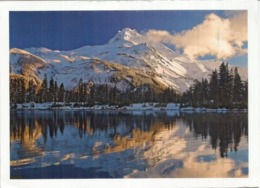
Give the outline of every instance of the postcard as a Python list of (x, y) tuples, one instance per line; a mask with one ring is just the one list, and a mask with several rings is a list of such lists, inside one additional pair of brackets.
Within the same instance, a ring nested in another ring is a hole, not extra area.
[(4, 2), (1, 7), (0, 23), (2, 23), (1, 50), (2, 63), (1, 78), (1, 134), (1, 183), (3, 187), (43, 187), (62, 184), (62, 187), (110, 186), (114, 187), (137, 186), (164, 187), (257, 187), (259, 183), (259, 154), (258, 141), (259, 101), (259, 70), (256, 39), (258, 30), (257, 6), (253, 1), (229, 2), (218, 1), (128, 2)]

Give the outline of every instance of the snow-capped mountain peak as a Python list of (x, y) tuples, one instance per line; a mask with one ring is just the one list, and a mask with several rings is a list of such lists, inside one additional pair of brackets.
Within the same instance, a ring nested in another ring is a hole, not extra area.
[(143, 36), (136, 31), (135, 29), (125, 28), (122, 30), (118, 31), (118, 33), (108, 42), (110, 43), (127, 42), (128, 42), (132, 43), (136, 45), (137, 44), (142, 43), (143, 39)]
[[(173, 50), (161, 43), (149, 43), (144, 36), (140, 34), (134, 29), (125, 28), (117, 33), (107, 44), (96, 46), (84, 46), (75, 50), (65, 51), (55, 51), (45, 48), (30, 48), (23, 50), (14, 48), (10, 50), (10, 62), (12, 73), (16, 74), (20, 74), (31, 77), (42, 79), (45, 73), (49, 78), (53, 78), (59, 83), (64, 83), (65, 87), (70, 88), (77, 86), (78, 80), (82, 78), (84, 82), (92, 81), (98, 84), (106, 84), (117, 87), (123, 90), (142, 85), (150, 85), (150, 86), (159, 88), (171, 87), (177, 91), (182, 92), (186, 91), (193, 83), (195, 79), (208, 78), (212, 71), (219, 68), (221, 62), (217, 61), (200, 61), (194, 60), (182, 54), (178, 54)], [(247, 68), (238, 68), (242, 79), (247, 79)], [(30, 71), (26, 70), (30, 67)]]

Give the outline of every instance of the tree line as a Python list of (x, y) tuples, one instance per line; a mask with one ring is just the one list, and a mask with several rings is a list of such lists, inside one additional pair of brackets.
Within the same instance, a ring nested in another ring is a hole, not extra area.
[(222, 108), (237, 108), (241, 109), (244, 108), (248, 108), (248, 81), (242, 81), (241, 76), (239, 75), (237, 67), (229, 69), (229, 65), (223, 62), (220, 66), (218, 71), (216, 70), (211, 73), (209, 80), (203, 79), (200, 81), (196, 80), (192, 86), (182, 95), (182, 99), (185, 105), (196, 107)]
[(78, 82), (77, 87), (70, 89), (65, 89), (64, 83), (58, 84), (52, 77), (49, 81), (47, 75), (45, 75), (40, 87), (35, 85), (32, 80), (28, 81), (20, 77), (11, 77), (10, 82), (10, 98), (11, 104), (34, 102), (39, 103), (51, 102), (55, 105), (59, 105), (59, 102), (68, 103), (73, 102), (75, 106), (92, 106), (96, 104), (105, 105), (115, 105), (122, 106), (134, 103), (152, 102), (163, 103), (168, 103), (170, 102), (179, 103), (183, 106), (203, 107), (220, 108), (218, 107), (233, 108), (247, 108), (248, 90), (247, 81), (242, 81), (237, 69), (238, 68), (229, 69), (228, 64), (222, 63), (220, 66), (218, 71), (216, 70), (212, 72), (209, 79), (196, 80), (192, 86), (187, 91), (182, 94), (177, 93), (173, 88), (168, 87), (160, 91), (156, 90), (146, 83), (136, 87), (134, 86), (125, 91), (120, 91), (116, 85), (112, 86), (107, 84), (96, 84), (91, 81), (85, 82), (81, 78)]

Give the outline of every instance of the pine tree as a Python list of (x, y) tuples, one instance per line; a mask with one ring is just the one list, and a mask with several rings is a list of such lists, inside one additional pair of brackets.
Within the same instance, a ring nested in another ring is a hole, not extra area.
[(83, 97), (84, 99), (84, 95), (83, 90), (84, 92), (83, 87), (83, 79), (81, 78), (78, 83), (78, 102), (83, 102), (84, 101)]
[(202, 95), (201, 100), (202, 105), (208, 105), (209, 101), (209, 95), (210, 91), (209, 87), (209, 83), (207, 79), (202, 79), (201, 83), (202, 82), (201, 88), (202, 86), (201, 91)]
[(234, 98), (233, 94), (234, 80), (234, 70), (231, 68), (229, 71), (227, 84), (226, 88), (227, 86), (227, 108), (232, 108), (233, 102), (233, 96)]
[(242, 102), (243, 98), (243, 85), (240, 75), (239, 76), (238, 71), (236, 67), (234, 71), (234, 72), (233, 91), (233, 103), (234, 101), (235, 105), (239, 105)]
[(116, 85), (111, 89), (110, 93), (110, 97), (109, 97), (112, 104), (117, 105), (118, 103), (118, 91)]
[(201, 89), (201, 82), (200, 82), (197, 80), (195, 80), (193, 85), (192, 86), (190, 90), (191, 90), (192, 96), (191, 103), (192, 101), (191, 105), (195, 107), (197, 107), (201, 105), (200, 102), (201, 104), (201, 94), (202, 96)]
[(219, 105), (219, 86), (218, 73), (216, 69), (215, 71), (213, 71), (210, 77), (209, 90), (209, 96), (210, 102), (213, 106), (211, 107), (218, 107)]
[(62, 82), (59, 87), (58, 96), (58, 101), (61, 102), (65, 102), (65, 92), (64, 85)]
[(18, 79), (18, 94), (17, 92), (18, 103), (22, 103), (26, 102), (26, 92), (25, 83), (24, 79)]
[(49, 91), (48, 89), (49, 92), (47, 101), (50, 102), (54, 102), (55, 94), (55, 84), (53, 78), (51, 78), (49, 85)]
[(34, 102), (35, 101), (35, 97), (36, 93), (35, 87), (32, 80), (30, 80), (29, 83), (28, 87), (26, 92), (27, 102)]
[(85, 106), (86, 104), (86, 103), (88, 100), (88, 87), (87, 83), (83, 83), (83, 99), (82, 103), (83, 101)]
[(54, 83), (54, 102), (56, 103), (58, 100), (58, 94), (59, 90), (58, 85), (56, 80)]
[(48, 79), (46, 74), (45, 73), (44, 78), (42, 82), (41, 86), (38, 93), (38, 98), (39, 98), (38, 100), (40, 103), (47, 102), (48, 98)]
[(17, 79), (11, 78), (10, 81), (10, 99), (11, 103), (15, 103), (16, 105), (17, 101), (17, 97), (18, 95), (17, 91), (18, 85), (18, 81)]
[(243, 85), (243, 87), (242, 92), (243, 90), (242, 95), (242, 103), (241, 108), (246, 108), (247, 110), (248, 106), (248, 81), (246, 80)]
[(231, 76), (229, 71), (228, 64), (225, 64), (224, 62), (220, 65), (219, 72), (219, 94), (220, 106), (223, 107), (230, 107), (231, 98), (232, 90), (232, 76)]
[(95, 97), (96, 91), (96, 87), (94, 83), (90, 88), (90, 93), (88, 101), (88, 105), (91, 106), (95, 105), (96, 101), (96, 95)]

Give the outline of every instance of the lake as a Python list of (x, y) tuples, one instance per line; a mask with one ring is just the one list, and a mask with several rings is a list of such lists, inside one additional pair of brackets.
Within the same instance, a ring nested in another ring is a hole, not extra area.
[(95, 111), (73, 110), (47, 110), (43, 111), (23, 110), (23, 111), (10, 111), (10, 150), (11, 178), (16, 179), (67, 178), (187, 178), (220, 177), (224, 178), (241, 177), (248, 177), (248, 113), (181, 113), (177, 111)]

